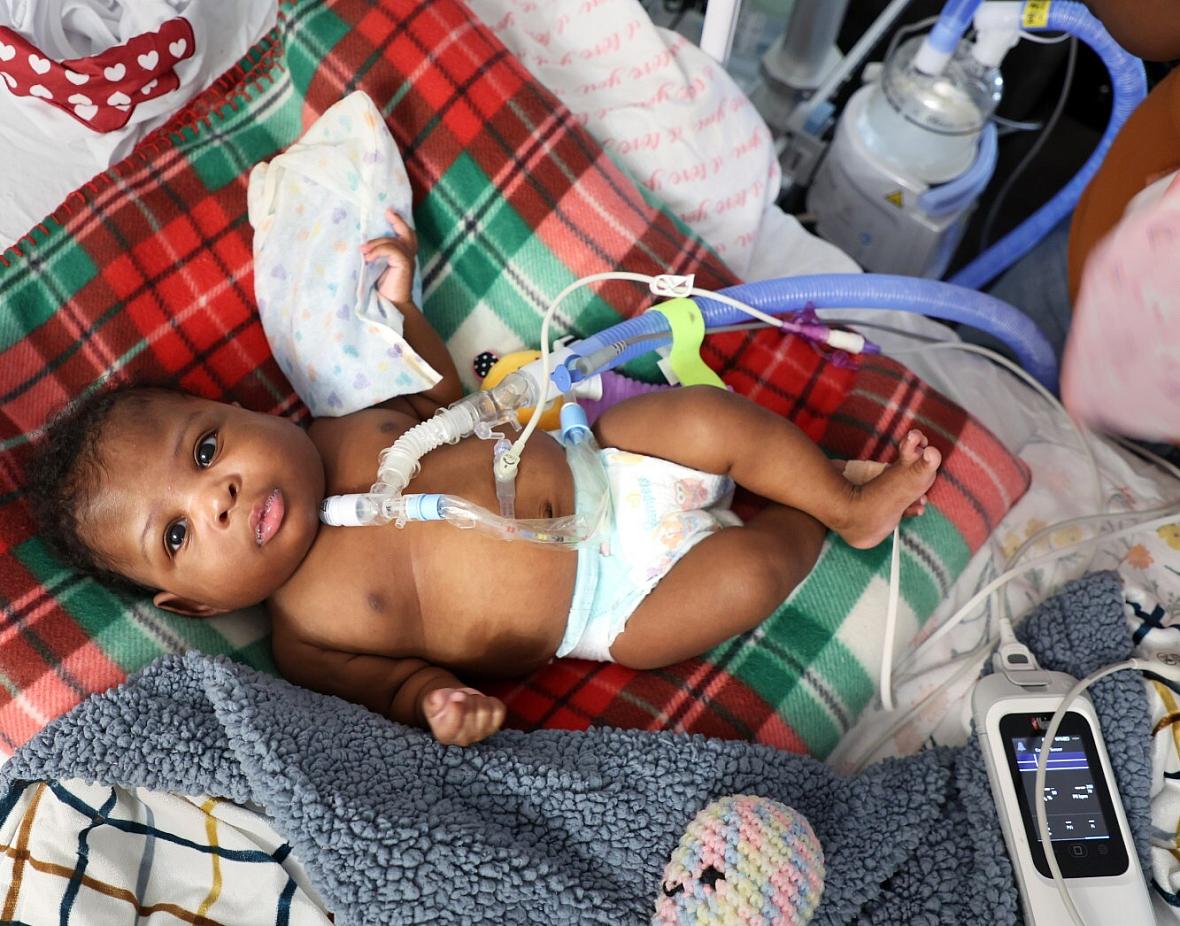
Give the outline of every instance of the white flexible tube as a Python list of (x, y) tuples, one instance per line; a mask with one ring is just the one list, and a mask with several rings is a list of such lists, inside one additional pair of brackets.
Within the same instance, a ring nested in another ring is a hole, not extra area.
[[(1000, 638), (989, 636), (970, 651), (957, 655), (945, 665), (961, 663), (960, 667), (900, 716), (864, 750), (858, 751), (862, 758), (855, 770), (862, 770), (888, 740), (912, 721), (932, 700), (958, 682), (978, 666)], [(1023, 569), (1013, 569), (1014, 565), (1025, 552), (1046, 535), (1066, 527), (1091, 523), (1166, 515), (1165, 522), (1180, 514), (1180, 497), (1162, 505), (1141, 511), (1093, 514), (1070, 519), (1048, 526), (1027, 539), (1024, 545), (1007, 561), (1003, 575), (982, 591), (984, 595), (1037, 565), (1029, 564)], [(947, 619), (933, 636), (911, 651), (898, 668), (899, 684), (912, 681), (917, 675), (905, 674), (925, 653), (936, 636), (943, 636), (953, 627), (961, 623), (981, 600), (979, 594)], [(1004, 366), (1044, 394), (1038, 383), (1019, 367), (997, 354), (979, 346), (954, 342), (935, 341), (922, 347), (910, 349), (889, 349), (890, 354), (916, 353), (928, 350), (958, 349), (982, 355)], [(1095, 477), (1095, 484), (1100, 487), (1100, 472), (1085, 433), (1069, 418), (1086, 453)], [(1078, 546), (1089, 545), (1093, 547), (1113, 537), (1105, 535), (1080, 544), (1068, 546), (1052, 554), (1049, 558), (1062, 558)], [(1180, 470), (1143, 448), (1135, 449), (1180, 479)], [(897, 331), (904, 336), (921, 339), (920, 335), (907, 331)], [(1154, 522), (1134, 526), (1131, 530), (1149, 529)], [(1054, 397), (1047, 396), (1052, 405), (1066, 414)], [(853, 322), (868, 327), (888, 328), (869, 322)], [(1100, 494), (1099, 507), (1103, 507)]]
[[(595, 282), (610, 281), (631, 281), (644, 283), (654, 292), (662, 278), (624, 271), (607, 271), (580, 278), (567, 286), (553, 299), (543, 317), (540, 335), (540, 358), (534, 363), (539, 366), (538, 381), (548, 384), (551, 371), (549, 342), (551, 324), (560, 303), (579, 288)], [(535, 431), (544, 412), (544, 396), (535, 406), (528, 422), (510, 450), (496, 460), (496, 478), (507, 478), (516, 472), (524, 447)], [(731, 296), (689, 286), (684, 288), (684, 294), (705, 297), (730, 306), (772, 327), (783, 328), (784, 322)]]
[(404, 432), (395, 443), (381, 452), (378, 457), (378, 471), (379, 483), (374, 486), (372, 491), (400, 494), (420, 468), (420, 459), (431, 451), (445, 444), (454, 443), (472, 432), (475, 422), (466, 407), (456, 408), (452, 407), (440, 410), (437, 414)]
[(1047, 817), (1047, 809), (1044, 795), (1048, 761), (1051, 751), (1051, 746), (1070, 705), (1088, 687), (1102, 678), (1119, 671), (1140, 668), (1139, 661), (1133, 659), (1108, 666), (1077, 682), (1065, 696), (1054, 714), (1043, 739), (1034, 782), (1034, 798), (1036, 822), (1045, 858), (1060, 897), (1075, 926), (1087, 926), (1070, 895), (1052, 846)]
[(728, 59), (734, 39), (741, 0), (714, 0), (706, 6), (701, 38), (699, 44), (699, 48), (723, 66)]
[(893, 530), (890, 566), (889, 593), (885, 621), (885, 627), (882, 644), (883, 650), (880, 677), (880, 695), (883, 708), (888, 711), (894, 710), (892, 683), (892, 672), (894, 649), (900, 599), (900, 563), (901, 545), (900, 524)]
[[(1180, 504), (1173, 502), (1167, 514), (1144, 522), (1140, 522), (1118, 531), (1067, 545), (1052, 552), (1029, 561), (1022, 565), (1006, 571), (983, 587), (949, 620), (945, 622), (912, 653), (905, 666), (912, 664), (927, 649), (957, 626), (964, 616), (980, 604), (990, 593), (1023, 573), (1052, 563), (1075, 550), (1089, 548), (1098, 544), (1122, 538), (1146, 530), (1158, 528), (1175, 521), (1180, 512)], [(1124, 514), (1108, 514), (1094, 515), (1095, 519), (1113, 519), (1138, 514), (1138, 512), (1128, 512)]]
[[(1061, 414), (1071, 426), (1088, 461), (1093, 478), (1097, 512), (1105, 512), (1106, 507), (1101, 473), (1089, 439), (1091, 435), (1069, 414), (1060, 401), (1024, 369), (996, 352), (978, 345), (960, 342), (947, 341), (943, 342), (933, 342), (921, 348), (901, 349), (892, 352), (897, 354), (954, 349), (982, 356), (1006, 368), (1032, 388), (1053, 408)], [(1008, 598), (997, 591), (990, 606), (999, 626), (999, 639), (1013, 639)], [(1021, 558), (1027, 549), (1031, 549), (1043, 536), (1067, 526), (1063, 521), (1039, 531), (1027, 540), (1005, 563), (1005, 570), (1011, 569)], [(1084, 571), (1088, 571), (1098, 551), (1095, 547)]]

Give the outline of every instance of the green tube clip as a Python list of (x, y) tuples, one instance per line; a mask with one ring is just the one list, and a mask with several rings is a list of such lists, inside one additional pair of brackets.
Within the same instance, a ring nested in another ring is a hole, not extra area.
[(727, 388), (722, 380), (701, 358), (700, 350), (705, 334), (705, 326), (700, 309), (691, 299), (681, 297), (672, 299), (652, 307), (650, 311), (659, 312), (667, 318), (672, 332), (672, 344), (667, 364), (682, 385), (709, 385), (723, 389)]

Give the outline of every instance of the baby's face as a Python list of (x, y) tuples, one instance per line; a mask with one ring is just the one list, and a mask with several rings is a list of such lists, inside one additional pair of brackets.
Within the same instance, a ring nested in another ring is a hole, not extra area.
[(150, 392), (116, 406), (104, 428), (97, 449), (102, 471), (87, 510), (80, 513), (84, 540), (129, 578), (161, 591), (156, 603), (183, 613), (201, 614), (246, 606), (266, 599), (292, 576), (307, 553), (318, 530), (318, 508), (324, 492), (324, 472), (319, 453), (303, 429), (284, 419), (198, 398)]

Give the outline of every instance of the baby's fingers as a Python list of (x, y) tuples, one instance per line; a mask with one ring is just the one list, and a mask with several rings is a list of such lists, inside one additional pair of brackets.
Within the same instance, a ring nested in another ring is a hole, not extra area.
[(506, 711), (505, 705), (495, 698), (480, 695), (476, 716), (471, 731), (476, 734), (472, 742), (481, 740), (491, 735), (502, 727)]
[(397, 237), (407, 243), (412, 250), (416, 250), (417, 242), (416, 234), (414, 230), (402, 217), (396, 210), (390, 208), (386, 210), (385, 215)]
[(427, 720), (431, 730), (439, 742), (446, 744), (456, 743), (463, 727), (467, 711), (465, 704), (467, 696), (455, 689), (439, 689), (429, 695), (424, 705)]
[(498, 730), (503, 721), (505, 710), (502, 702), (467, 689), (441, 689), (430, 694), (425, 706), (429, 725), (439, 743), (465, 746), (483, 739)]
[(460, 745), (468, 745), (483, 740), (497, 731), (502, 724), (505, 710), (503, 704), (496, 699), (477, 694), (470, 694), (464, 706), (466, 712), (462, 726), (454, 741)]
[(362, 244), (360, 250), (365, 260), (370, 261), (383, 257), (387, 259), (404, 256), (402, 246), (396, 239), (385, 237), (371, 240)]

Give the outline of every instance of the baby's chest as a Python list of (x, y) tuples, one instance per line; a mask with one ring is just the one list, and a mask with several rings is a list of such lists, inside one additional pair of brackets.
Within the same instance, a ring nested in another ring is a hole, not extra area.
[(421, 639), (421, 622), (412, 564), (403, 533), (391, 525), (373, 527), (323, 528), (305, 561), (296, 582), (287, 589), (281, 604), (306, 640), (331, 648), (393, 656), (413, 655)]
[(315, 593), (304, 599), (316, 642), (333, 648), (391, 656), (423, 658), (433, 663), (490, 672), (503, 671), (502, 664), (539, 663), (551, 655), (562, 632), (571, 599), (577, 556), (566, 551), (525, 543), (507, 543), (477, 531), (460, 530), (446, 523), (413, 523), (400, 530), (392, 524), (369, 528), (334, 528), (331, 540), (311, 563), (320, 579)]

